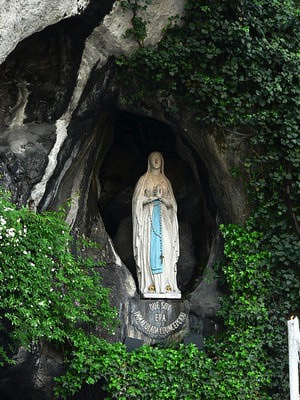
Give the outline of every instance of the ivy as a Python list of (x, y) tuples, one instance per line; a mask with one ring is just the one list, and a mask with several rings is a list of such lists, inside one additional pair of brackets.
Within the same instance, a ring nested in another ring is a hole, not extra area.
[(128, 10), (132, 12), (132, 19), (131, 17), (132, 28), (127, 29), (125, 33), (125, 37), (134, 39), (138, 43), (141, 48), (144, 44), (144, 39), (146, 38), (147, 34), (146, 26), (148, 22), (140, 16), (140, 11), (146, 10), (149, 5), (152, 4), (152, 0), (121, 0), (121, 6), (123, 10)]
[[(270, 399), (263, 393), (262, 389), (266, 382), (264, 366), (257, 359), (257, 346), (261, 343), (257, 340), (248, 345), (240, 339), (240, 348), (236, 348), (232, 353), (227, 349), (218, 348), (220, 352), (219, 357), (212, 358), (200, 351), (193, 345), (186, 346), (182, 344), (172, 347), (143, 346), (133, 352), (128, 353), (122, 344), (109, 344), (101, 348), (101, 354), (99, 354), (99, 346), (88, 349), (88, 357), (81, 357), (78, 353), (71, 366), (69, 373), (64, 379), (64, 388), (57, 391), (58, 395), (63, 394), (64, 390), (77, 387), (73, 377), (77, 376), (71, 368), (88, 371), (88, 383), (96, 383), (103, 371), (106, 382), (103, 387), (107, 392), (107, 400), (119, 399), (164, 400), (170, 399), (179, 400), (196, 400), (203, 398), (210, 400), (214, 400), (217, 392), (219, 399), (231, 399), (236, 398), (253, 399), (254, 392), (257, 399)], [(247, 368), (246, 375), (240, 372)]]

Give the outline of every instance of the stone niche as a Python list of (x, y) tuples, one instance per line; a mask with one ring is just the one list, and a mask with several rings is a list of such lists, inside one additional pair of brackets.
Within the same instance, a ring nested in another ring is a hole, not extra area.
[(119, 112), (116, 118), (113, 141), (100, 169), (99, 177), (101, 188), (101, 193), (99, 201), (99, 210), (107, 231), (112, 239), (116, 251), (137, 282), (136, 269), (133, 257), (132, 244), (132, 215), (131, 208), (133, 192), (138, 179), (146, 171), (148, 155), (153, 151), (158, 151), (163, 154), (165, 162), (165, 173), (171, 182), (178, 207), (178, 214), (180, 245), (180, 255), (178, 263), (177, 276), (178, 285), (183, 294), (187, 294), (194, 289), (198, 279), (202, 274), (208, 259), (211, 245), (216, 210), (208, 186), (208, 179), (206, 170), (200, 159), (194, 153), (194, 158), (185, 157), (185, 152), (188, 145), (178, 138), (169, 125), (151, 118), (123, 112)]
[(153, 151), (162, 152), (165, 163), (165, 173), (171, 182), (178, 207), (180, 254), (177, 267), (177, 282), (182, 294), (182, 300), (160, 300), (154, 299), (142, 300), (138, 294), (124, 303), (122, 310), (122, 318), (124, 322), (124, 335), (140, 339), (147, 343), (152, 343), (179, 340), (190, 331), (189, 317), (190, 307), (188, 299), (202, 279), (209, 258), (216, 226), (216, 207), (209, 187), (207, 171), (204, 164), (186, 140), (167, 124), (155, 119), (123, 111), (118, 111), (115, 118), (113, 138), (101, 165), (99, 172), (100, 189), (99, 210), (107, 232), (111, 238), (115, 250), (132, 275), (138, 288), (136, 269), (132, 247), (132, 200), (134, 189), (138, 179), (146, 171), (148, 155)]

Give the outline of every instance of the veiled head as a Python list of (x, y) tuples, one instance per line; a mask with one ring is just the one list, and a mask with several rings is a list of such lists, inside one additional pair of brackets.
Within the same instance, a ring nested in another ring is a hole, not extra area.
[(157, 170), (159, 169), (161, 173), (164, 173), (164, 160), (162, 154), (159, 152), (155, 151), (150, 154), (148, 158), (148, 172), (150, 172), (153, 170)]

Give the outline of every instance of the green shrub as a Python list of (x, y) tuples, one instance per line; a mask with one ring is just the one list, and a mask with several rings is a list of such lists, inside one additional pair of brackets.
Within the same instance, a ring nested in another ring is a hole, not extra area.
[(10, 202), (8, 194), (1, 190), (0, 197), (0, 333), (8, 338), (6, 346), (1, 347), (1, 354), (0, 365), (10, 361), (10, 353), (20, 346), (25, 346), (28, 350), (42, 338), (61, 350), (67, 360), (71, 354), (78, 352), (84, 354), (86, 345), (99, 341), (93, 333), (96, 326), (112, 330), (116, 316), (116, 311), (109, 305), (108, 289), (102, 287), (98, 271), (94, 262), (88, 259), (76, 258), (70, 251), (70, 246), (73, 240), (70, 232), (70, 228), (64, 221), (62, 212), (48, 212), (37, 214), (24, 207), (17, 209), (15, 205)]
[(106, 388), (109, 393), (108, 399), (152, 399), (156, 400), (169, 399), (195, 400), (202, 399), (270, 399), (267, 388), (271, 378), (266, 363), (267, 354), (264, 335), (266, 331), (264, 323), (268, 317), (267, 302), (270, 294), (268, 289), (264, 287), (270, 276), (268, 269), (269, 252), (260, 249), (261, 234), (250, 229), (233, 225), (222, 228), (225, 242), (225, 251), (228, 261), (221, 270), (228, 289), (228, 294), (223, 296), (220, 315), (226, 326), (226, 330), (221, 337), (207, 339), (205, 352), (199, 350), (193, 345), (189, 346), (179, 345), (167, 348), (143, 346), (135, 352), (127, 353), (123, 349), (112, 362), (109, 355), (104, 368), (107, 382)]

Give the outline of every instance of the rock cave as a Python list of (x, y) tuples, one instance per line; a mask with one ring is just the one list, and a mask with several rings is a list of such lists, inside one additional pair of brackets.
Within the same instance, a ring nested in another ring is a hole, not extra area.
[(187, 146), (180, 142), (169, 126), (159, 121), (150, 118), (119, 111), (116, 116), (114, 135), (111, 147), (108, 151), (100, 168), (99, 176), (101, 191), (99, 202), (99, 208), (106, 230), (112, 239), (117, 252), (134, 277), (136, 277), (135, 266), (132, 253), (132, 237), (131, 204), (135, 183), (146, 167), (148, 154), (153, 151), (157, 150), (164, 154), (166, 174), (173, 183), (174, 190), (178, 205), (178, 215), (180, 231), (180, 257), (178, 265), (178, 284), (183, 292), (191, 292), (195, 287), (195, 283), (202, 274), (208, 259), (214, 227), (215, 213), (215, 206), (208, 185), (204, 184), (208, 179), (205, 167), (197, 157), (191, 159), (185, 154)]
[[(38, 211), (57, 208), (71, 198), (66, 220), (75, 231), (101, 244), (101, 251), (93, 256), (106, 262), (103, 272), (103, 282), (112, 288), (112, 302), (120, 312), (120, 326), (113, 339), (123, 341), (126, 335), (127, 317), (124, 307), (130, 299), (136, 296), (136, 274), (132, 251), (131, 199), (137, 178), (145, 171), (148, 154), (156, 149), (164, 155), (166, 175), (172, 183), (177, 202), (180, 238), (180, 258), (178, 262), (178, 283), (189, 312), (189, 332), (211, 335), (218, 330), (216, 312), (219, 306), (217, 282), (212, 267), (222, 252), (222, 244), (217, 228), (218, 222), (240, 222), (248, 215), (241, 178), (233, 180), (230, 171), (237, 166), (244, 150), (242, 141), (229, 135), (225, 136), (194, 121), (186, 113), (171, 117), (159, 101), (144, 99), (137, 104), (126, 107), (120, 100), (126, 93), (116, 78), (114, 57), (132, 52), (137, 45), (124, 38), (124, 32), (131, 20), (115, 5), (111, 12), (112, 2), (91, 2), (84, 12), (78, 11), (78, 16), (56, 16), (55, 24), (27, 34), (27, 38), (20, 37), (18, 46), (13, 50), (7, 50), (8, 56), (1, 66), (0, 105), (1, 144), (0, 149), (0, 184), (12, 191), (14, 202), (21, 204), (34, 203)], [(159, 25), (163, 24), (173, 13), (182, 12), (182, 2), (178, 1), (172, 9), (165, 4), (167, 11)], [(157, 42), (161, 34), (155, 20), (148, 28)]]
[[(25, 204), (29, 201), (34, 202), (38, 210), (55, 209), (71, 198), (67, 221), (77, 231), (102, 244), (101, 257), (110, 265), (118, 265), (131, 283), (121, 291), (115, 279), (113, 285), (118, 292), (113, 295), (117, 307), (136, 291), (132, 278), (137, 281), (131, 246), (131, 199), (137, 177), (143, 172), (149, 152), (159, 149), (165, 157), (166, 174), (173, 183), (178, 206), (181, 254), (178, 264), (178, 283), (186, 299), (190, 302), (191, 312), (199, 317), (213, 316), (218, 306), (215, 278), (208, 284), (203, 277), (212, 273), (212, 266), (222, 250), (216, 222), (238, 222), (247, 215), (242, 180), (233, 180), (230, 172), (238, 163), (244, 151), (242, 140), (206, 128), (185, 114), (170, 116), (159, 102), (145, 98), (133, 106), (125, 107), (120, 98), (127, 95), (115, 75), (114, 56), (131, 53), (135, 46), (122, 33), (131, 20), (115, 5), (111, 11), (112, 2), (106, 2), (99, 6), (92, 0), (85, 11), (76, 16), (61, 21), (27, 37), (9, 54), (1, 66), (1, 171), (1, 184), (11, 190), (15, 203)], [(179, 2), (171, 12), (179, 11), (183, 5)], [(154, 23), (148, 29), (160, 35)], [(116, 31), (115, 22), (120, 26)]]

